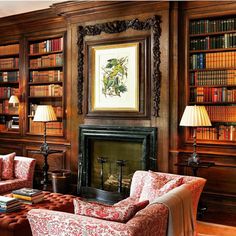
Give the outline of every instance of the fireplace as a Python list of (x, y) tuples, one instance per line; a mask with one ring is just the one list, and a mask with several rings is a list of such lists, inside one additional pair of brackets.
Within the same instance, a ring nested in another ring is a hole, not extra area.
[(109, 202), (114, 202), (126, 197), (129, 193), (129, 189), (133, 173), (137, 170), (157, 170), (157, 152), (156, 148), (157, 128), (147, 127), (110, 126), (81, 125), (79, 128), (79, 149), (78, 186), (78, 195)]

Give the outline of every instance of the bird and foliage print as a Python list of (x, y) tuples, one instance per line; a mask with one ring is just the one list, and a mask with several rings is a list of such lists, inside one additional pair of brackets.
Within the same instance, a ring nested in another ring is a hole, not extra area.
[(128, 62), (128, 57), (122, 57), (120, 58), (114, 58), (108, 59), (106, 64), (102, 67), (103, 72), (102, 83), (102, 92), (107, 98), (107, 96), (112, 97), (116, 96), (120, 97), (122, 93), (123, 93), (127, 92), (127, 88), (126, 83), (127, 82), (128, 70), (127, 66)]

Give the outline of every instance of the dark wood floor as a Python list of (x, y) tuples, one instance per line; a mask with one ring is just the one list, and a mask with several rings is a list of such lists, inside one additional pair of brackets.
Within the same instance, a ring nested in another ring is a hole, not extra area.
[(236, 212), (232, 211), (231, 209), (223, 210), (222, 211), (220, 207), (219, 206), (218, 210), (213, 210), (208, 208), (203, 217), (203, 218), (199, 219), (199, 221), (201, 221), (213, 223), (225, 225), (232, 226), (236, 227)]

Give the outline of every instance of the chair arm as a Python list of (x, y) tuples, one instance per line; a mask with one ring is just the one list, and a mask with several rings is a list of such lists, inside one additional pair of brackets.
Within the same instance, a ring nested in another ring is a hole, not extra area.
[(27, 217), (29, 221), (31, 228), (33, 236), (65, 236), (63, 235), (72, 236), (78, 235), (97, 236), (101, 236), (99, 235), (108, 236), (114, 235), (119, 236), (130, 236), (131, 234), (126, 224), (89, 217), (67, 213), (55, 211), (40, 209), (33, 209), (28, 212)]
[(145, 208), (137, 213), (136, 214), (133, 218), (126, 223), (127, 226), (134, 236), (166, 236), (167, 229), (168, 215), (168, 208), (163, 204), (155, 203), (149, 205)]

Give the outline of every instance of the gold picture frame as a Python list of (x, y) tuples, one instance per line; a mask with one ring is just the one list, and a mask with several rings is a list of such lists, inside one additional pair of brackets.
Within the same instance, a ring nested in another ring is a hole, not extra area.
[(90, 52), (91, 54), (90, 66), (91, 72), (91, 86), (90, 90), (91, 112), (111, 111), (112, 112), (139, 112), (139, 46), (140, 46), (139, 42), (130, 42), (128, 43), (122, 43), (103, 45), (97, 45), (91, 46)]

